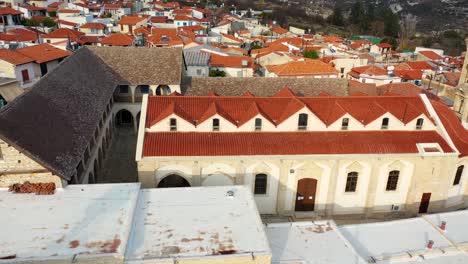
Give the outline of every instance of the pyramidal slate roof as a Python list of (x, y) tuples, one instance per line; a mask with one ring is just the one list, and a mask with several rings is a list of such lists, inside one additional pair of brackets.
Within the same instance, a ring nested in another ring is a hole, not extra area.
[[(87, 146), (91, 139), (116, 86), (120, 84), (141, 82), (140, 84), (177, 83), (181, 66), (169, 70), (169, 66), (182, 61), (182, 52), (175, 49), (160, 49), (165, 51), (153, 52), (158, 49), (103, 47), (89, 48), (85, 46), (63, 61), (60, 66), (56, 68), (38, 81), (31, 90), (23, 94), (0, 110), (0, 138), (57, 175), (67, 180), (72, 178)], [(144, 70), (142, 66), (136, 66), (136, 61), (150, 69)], [(146, 75), (150, 71), (157, 72)]]

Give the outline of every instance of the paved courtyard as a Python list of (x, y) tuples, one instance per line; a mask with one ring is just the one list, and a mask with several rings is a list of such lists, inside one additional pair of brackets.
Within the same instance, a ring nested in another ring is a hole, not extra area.
[(108, 183), (131, 182), (138, 182), (137, 171), (137, 166), (135, 161), (135, 157), (137, 136), (133, 129), (134, 128), (116, 128), (114, 131), (114, 137), (111, 146), (108, 151), (107, 155), (100, 172), (98, 176), (98, 183)]

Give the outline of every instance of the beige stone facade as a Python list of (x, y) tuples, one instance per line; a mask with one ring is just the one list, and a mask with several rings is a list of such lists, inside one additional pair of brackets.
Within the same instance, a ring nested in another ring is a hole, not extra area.
[(54, 182), (57, 187), (61, 187), (66, 183), (62, 181), (60, 177), (54, 175), (48, 170), (24, 154), (20, 152), (12, 146), (1, 140), (0, 141), (0, 188), (9, 186), (15, 183), (21, 183), (28, 181), (36, 183), (41, 182)]

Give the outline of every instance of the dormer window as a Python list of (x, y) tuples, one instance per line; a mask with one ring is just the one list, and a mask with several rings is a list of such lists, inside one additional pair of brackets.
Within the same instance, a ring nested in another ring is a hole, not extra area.
[(387, 129), (389, 124), (389, 118), (383, 118), (382, 121), (381, 129)]
[(262, 129), (262, 119), (260, 118), (256, 118), (255, 121), (255, 131), (261, 131)]
[(416, 124), (416, 129), (420, 130), (421, 129), (422, 129), (424, 121), (424, 119), (422, 118), (418, 118)]
[(341, 129), (343, 130), (347, 130), (348, 128), (349, 122), (349, 118), (343, 118), (342, 121)]
[(298, 130), (305, 130), (307, 129), (308, 121), (308, 114), (302, 113), (303, 114), (299, 114), (298, 121)]
[(177, 119), (173, 118), (171, 118), (170, 121), (170, 131), (177, 131)]
[(212, 130), (215, 131), (219, 131), (220, 129), (220, 120), (216, 118), (215, 117), (212, 121)]

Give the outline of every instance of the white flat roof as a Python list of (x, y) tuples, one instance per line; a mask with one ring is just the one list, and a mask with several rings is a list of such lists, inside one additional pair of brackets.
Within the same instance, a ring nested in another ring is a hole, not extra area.
[(0, 260), (0, 263), (30, 260), (69, 259), (78, 254), (76, 258), (110, 254), (123, 257), (129, 233), (140, 186), (139, 182), (129, 184), (70, 185), (63, 189), (57, 189), (55, 195), (18, 194), (9, 192), (5, 189), (0, 189), (0, 224), (1, 228), (0, 237), (0, 258), (10, 256), (15, 258), (7, 260)]
[(384, 262), (379, 262), (379, 264), (398, 264), (402, 263), (409, 264), (464, 264), (468, 263), (468, 257), (466, 253), (462, 252), (450, 252), (442, 255), (430, 256), (423, 256), (425, 257), (417, 256), (413, 256), (415, 257), (409, 260), (404, 260), (398, 261), (400, 260)]
[[(437, 230), (428, 222), (421, 218), (408, 219), (386, 222), (366, 224), (349, 225), (340, 227), (341, 232), (355, 248), (360, 255), (368, 261), (372, 256), (375, 259), (384, 259), (411, 254), (421, 254), (438, 249), (442, 249), (453, 248), (453, 245)], [(426, 250), (429, 239), (434, 241), (433, 250)]]
[(328, 264), (340, 264), (345, 263), (349, 264), (366, 263), (355, 251), (345, 238), (343, 237), (333, 221), (318, 221), (314, 222), (303, 222), (287, 223), (269, 224), (266, 228), (266, 232), (272, 252), (272, 264), (301, 263)]
[[(146, 260), (171, 258), (175, 257), (184, 258), (230, 254), (254, 253), (259, 255), (270, 254), (268, 243), (264, 231), (263, 226), (250, 190), (242, 186), (221, 186), (219, 187), (203, 187), (152, 189), (141, 190), (133, 225), (133, 230), (128, 245), (126, 255), (126, 263), (142, 262)], [(235, 196), (230, 197), (226, 194), (232, 190)]]
[(462, 211), (458, 211), (446, 213), (427, 215), (423, 217), (436, 226), (439, 227), (442, 221), (446, 221), (446, 230), (443, 234), (448, 237), (451, 241), (459, 246), (468, 244), (468, 210), (464, 210)]

